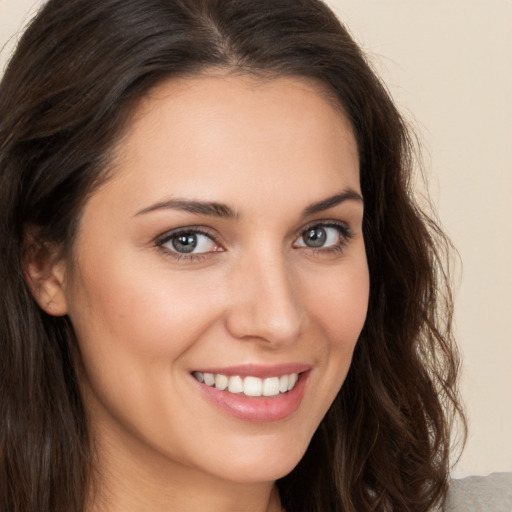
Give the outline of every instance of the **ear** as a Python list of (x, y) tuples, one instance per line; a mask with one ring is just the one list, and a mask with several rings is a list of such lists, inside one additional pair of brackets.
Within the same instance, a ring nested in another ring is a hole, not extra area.
[(25, 279), (31, 290), (34, 297), (42, 309), (51, 316), (64, 316), (68, 311), (65, 290), (65, 263), (64, 259), (60, 257), (58, 249), (50, 244), (37, 240), (32, 233), (26, 233), (25, 240), (24, 263), (23, 267)]

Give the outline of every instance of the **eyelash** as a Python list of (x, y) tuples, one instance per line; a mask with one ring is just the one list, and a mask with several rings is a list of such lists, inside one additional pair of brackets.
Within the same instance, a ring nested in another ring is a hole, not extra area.
[[(177, 261), (194, 262), (201, 261), (208, 257), (213, 252), (195, 253), (190, 254), (175, 252), (165, 248), (164, 245), (180, 235), (191, 234), (196, 234), (203, 235), (209, 238), (216, 244), (221, 245), (213, 233), (200, 227), (191, 226), (184, 228), (180, 228), (164, 234), (155, 241), (155, 246), (165, 255)], [(353, 233), (347, 224), (336, 221), (328, 222), (314, 222), (302, 228), (295, 235), (295, 240), (303, 237), (306, 232), (314, 228), (334, 228), (339, 232), (340, 236), (339, 242), (331, 246), (318, 248), (303, 246), (298, 247), (302, 249), (306, 249), (315, 256), (328, 255), (333, 255), (342, 253), (350, 239), (353, 238)]]
[(331, 255), (341, 254), (350, 240), (354, 235), (352, 231), (348, 225), (344, 223), (336, 221), (330, 221), (328, 222), (314, 222), (304, 227), (296, 234), (295, 239), (302, 237), (306, 232), (314, 228), (334, 228), (339, 232), (340, 240), (335, 244), (331, 246), (318, 248), (300, 246), (309, 250), (314, 256)]
[(164, 245), (180, 235), (193, 234), (199, 234), (207, 237), (217, 244), (220, 245), (214, 234), (203, 228), (192, 226), (184, 228), (180, 228), (167, 233), (158, 238), (155, 243), (157, 247), (164, 255), (173, 259), (178, 262), (183, 260), (188, 261), (201, 261), (210, 255), (211, 252), (190, 254), (175, 252), (165, 248)]

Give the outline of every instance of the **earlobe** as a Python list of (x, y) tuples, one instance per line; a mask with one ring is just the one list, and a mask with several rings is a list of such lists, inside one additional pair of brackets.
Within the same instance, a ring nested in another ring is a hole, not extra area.
[(65, 293), (65, 263), (63, 259), (59, 257), (57, 248), (43, 242), (36, 241), (32, 235), (26, 235), (23, 269), (25, 279), (31, 290), (34, 297), (42, 309), (47, 313), (53, 316), (62, 316), (67, 314), (67, 303)]

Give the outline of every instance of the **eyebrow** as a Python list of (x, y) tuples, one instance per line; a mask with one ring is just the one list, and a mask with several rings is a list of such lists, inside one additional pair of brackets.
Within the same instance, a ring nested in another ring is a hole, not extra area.
[(352, 189), (346, 189), (340, 193), (314, 203), (305, 208), (302, 214), (302, 218), (307, 217), (320, 212), (327, 210), (336, 206), (346, 201), (356, 201), (364, 204), (363, 197), (359, 193)]
[[(207, 201), (190, 200), (177, 198), (173, 198), (158, 202), (137, 212), (136, 216), (162, 209), (172, 209), (189, 212), (193, 214), (232, 219), (239, 219), (240, 215), (237, 211), (226, 204), (222, 203)], [(346, 201), (355, 201), (363, 203), (363, 198), (359, 193), (352, 189), (345, 189), (344, 191), (314, 203), (306, 207), (300, 216), (304, 218), (334, 207)]]
[(183, 199), (172, 198), (154, 204), (137, 212), (136, 216), (162, 209), (172, 209), (184, 211), (195, 214), (202, 215), (224, 218), (231, 218), (235, 219), (239, 218), (239, 214), (233, 209), (227, 205), (222, 203), (206, 201), (189, 200)]

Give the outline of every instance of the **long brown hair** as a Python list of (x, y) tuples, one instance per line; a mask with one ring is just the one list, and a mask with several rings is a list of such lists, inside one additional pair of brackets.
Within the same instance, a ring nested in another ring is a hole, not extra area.
[(175, 75), (192, 74), (212, 67), (267, 76), (291, 75), (311, 78), (327, 86), (341, 104), (352, 125), (358, 145), (365, 210), (364, 231), (371, 281), (368, 315), (346, 381), (297, 467), (277, 483), (287, 512), (428, 511), (443, 501), (449, 468), (450, 426), (455, 413), (463, 417), (457, 394), (458, 359), (451, 333), (451, 296), (442, 263), (448, 243), (438, 226), (415, 205), (410, 188), (413, 148), (405, 123), (362, 53), (332, 12), (318, 0), (50, 0), (33, 20), (20, 41), (0, 85), (0, 512), (84, 512), (91, 479), (91, 460), (88, 431), (76, 373), (77, 350), (73, 330), (67, 317), (50, 317), (37, 306), (23, 277), (23, 255), (28, 226), (39, 244), (55, 244), (70, 252), (84, 202), (95, 187), (108, 177), (109, 156), (135, 104), (156, 84)]

